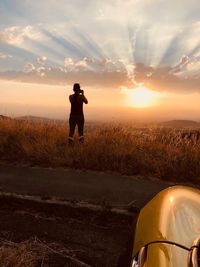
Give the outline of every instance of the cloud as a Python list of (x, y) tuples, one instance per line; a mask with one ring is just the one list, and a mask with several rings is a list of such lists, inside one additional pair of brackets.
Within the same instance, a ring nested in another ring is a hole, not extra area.
[(61, 84), (72, 83), (76, 80), (85, 85), (110, 87), (117, 88), (121, 86), (126, 86), (132, 88), (139, 84), (143, 84), (155, 90), (163, 91), (162, 90), (170, 91), (187, 92), (196, 90), (200, 90), (199, 86), (200, 76), (198, 72), (200, 65), (199, 57), (189, 57), (184, 55), (180, 59), (178, 64), (173, 67), (157, 67), (147, 66), (142, 63), (131, 64), (119, 59), (115, 60), (109, 59), (97, 60), (97, 59), (85, 57), (79, 60), (68, 57), (65, 58), (62, 67), (47, 66), (46, 62), (47, 58), (43, 56), (37, 58), (35, 62), (27, 62), (24, 66), (23, 71), (19, 72), (12, 71), (8, 72), (0, 73), (0, 78), (5, 79), (19, 80), (23, 82), (32, 82), (52, 84)]
[(73, 59), (71, 58), (65, 58), (64, 61), (64, 65), (65, 69), (70, 71), (73, 70), (75, 63)]
[(134, 74), (134, 81), (136, 84), (141, 83), (155, 90), (162, 91), (166, 91), (170, 92), (171, 91), (181, 93), (190, 93), (195, 91), (200, 93), (200, 76), (199, 71), (200, 63), (199, 61), (195, 61), (189, 58), (184, 56), (182, 57), (180, 62), (177, 66), (173, 67), (167, 66), (169, 67), (157, 67), (157, 68), (150, 66), (146, 66), (142, 63), (136, 64)]
[[(37, 58), (37, 62), (39, 65), (39, 66), (35, 64), (35, 65), (29, 62), (27, 62), (24, 66), (23, 72), (26, 74), (31, 74), (38, 75), (42, 77), (45, 76), (46, 72), (50, 71), (52, 69), (44, 66), (46, 59), (46, 57), (40, 57), (42, 58)], [(19, 76), (21, 75), (21, 72), (18, 72)], [(23, 78), (23, 75), (22, 76)], [(22, 80), (23, 82), (23, 79)]]
[(14, 26), (7, 28), (0, 32), (0, 43), (5, 43), (13, 45), (19, 46), (27, 40), (36, 40), (41, 39), (41, 33), (33, 27), (29, 25), (27, 26), (22, 27), (18, 26)]
[(196, 79), (200, 78), (200, 72), (199, 74), (200, 66), (200, 56), (193, 56), (189, 57), (187, 56), (180, 64), (180, 66), (174, 70), (172, 70), (175, 75), (181, 78), (186, 78), (184, 79), (192, 78)]
[(80, 58), (79, 60), (71, 57), (65, 57), (63, 60), (63, 65), (57, 67), (47, 64), (47, 57), (44, 56), (36, 57), (35, 61), (31, 62), (27, 62), (24, 66), (23, 71), (9, 71), (0, 73), (0, 79), (15, 80), (24, 82), (35, 83), (58, 84), (66, 85), (70, 83), (79, 82), (85, 86), (93, 86), (112, 87), (115, 89), (125, 85), (128, 88), (133, 88), (141, 84), (158, 91), (170, 91), (182, 93), (188, 93), (196, 91), (200, 92), (200, 76), (199, 72), (200, 66), (200, 54), (196, 53), (195, 56), (182, 55), (177, 63), (173, 66), (157, 67), (140, 63), (132, 64), (123, 59), (112, 59), (108, 58), (102, 59), (98, 59), (87, 57)]
[(37, 72), (41, 77), (45, 76), (46, 70), (46, 68), (44, 67), (39, 67), (38, 69), (37, 67)]
[(0, 59), (8, 59), (13, 57), (13, 56), (8, 54), (0, 53)]
[(28, 73), (32, 72), (37, 68), (31, 63), (26, 63), (23, 70), (24, 73)]
[(46, 61), (47, 61), (47, 57), (43, 56), (42, 57), (38, 57), (37, 59), (37, 63), (41, 65), (45, 65)]
[(181, 58), (179, 63), (169, 71), (171, 72), (169, 73), (173, 74), (177, 74), (181, 72), (181, 71), (185, 69), (186, 71), (187, 69), (187, 67), (190, 61), (190, 58), (188, 56), (184, 55), (181, 57)]
[[(118, 69), (118, 64), (115, 65), (116, 62), (109, 61), (101, 62), (96, 62), (93, 60), (83, 59), (77, 62), (71, 59), (65, 60), (66, 65), (62, 67), (39, 66), (36, 64), (26, 63), (22, 72), (11, 71), (2, 73), (0, 73), (0, 79), (14, 80), (19, 81), (33, 83), (58, 84), (66, 85), (67, 84), (71, 84), (75, 82), (79, 82), (84, 86), (101, 86), (102, 88), (111, 87), (114, 89), (118, 88), (122, 86), (129, 88), (133, 88), (141, 84), (154, 90), (183, 93), (190, 93), (196, 91), (200, 92), (200, 76), (198, 70), (200, 66), (200, 62), (196, 59), (190, 60), (182, 58), (179, 64), (187, 64), (187, 72), (192, 73), (186, 76), (184, 68), (180, 68), (180, 72), (173, 73), (173, 67), (162, 67), (155, 68), (151, 66), (146, 66), (140, 62), (133, 66), (133, 75), (129, 75), (123, 68)], [(95, 71), (91, 68), (89, 68), (90, 64), (99, 64), (101, 67), (101, 71)], [(116, 68), (107, 68), (108, 63)], [(69, 65), (72, 68), (69, 70)]]
[(107, 58), (98, 60), (98, 59), (91, 58), (87, 57), (85, 57), (79, 60), (75, 60), (71, 58), (65, 58), (64, 63), (65, 71), (72, 71), (76, 72), (83, 71), (87, 71), (89, 70), (95, 72), (101, 72), (99, 73), (106, 72), (122, 72), (126, 73), (129, 70), (130, 73), (130, 68), (131, 64), (126, 64), (123, 60), (117, 59), (118, 60), (114, 60)]
[(116, 88), (123, 85), (130, 86), (130, 81), (127, 76), (127, 73), (124, 68), (119, 68), (124, 65), (119, 61), (112, 62), (111, 60), (100, 61), (100, 62), (93, 59), (85, 58), (77, 61), (73, 59), (69, 58), (65, 58), (63, 67), (55, 67), (44, 65), (40, 65), (36, 62), (35, 64), (28, 62), (24, 65), (23, 71), (14, 71), (0, 72), (0, 79), (14, 80), (24, 82), (35, 83), (58, 84), (62, 84), (73, 83), (77, 81), (87, 86), (90, 85), (95, 86), (111, 87)]

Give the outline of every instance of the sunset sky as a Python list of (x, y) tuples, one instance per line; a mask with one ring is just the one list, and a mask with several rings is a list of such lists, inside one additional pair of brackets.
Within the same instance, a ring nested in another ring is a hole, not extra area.
[(32, 115), (56, 118), (67, 118), (69, 110), (68, 96), (72, 91), (73, 82), (79, 82), (84, 90), (89, 102), (85, 110), (87, 118), (91, 120), (100, 119), (158, 119), (162, 120), (175, 119), (192, 119), (200, 121), (200, 7), (199, 0), (64, 0), (43, 0), (39, 1), (27, 0), (0, 0), (0, 114), (16, 116), (27, 115)]

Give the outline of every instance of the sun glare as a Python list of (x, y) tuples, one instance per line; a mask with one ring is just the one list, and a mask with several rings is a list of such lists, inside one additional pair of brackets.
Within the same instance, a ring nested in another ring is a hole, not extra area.
[(122, 91), (125, 96), (125, 101), (127, 106), (131, 106), (137, 108), (141, 108), (150, 107), (156, 104), (158, 100), (158, 93), (155, 92), (147, 88), (142, 86), (143, 87), (139, 87), (132, 89), (125, 89)]

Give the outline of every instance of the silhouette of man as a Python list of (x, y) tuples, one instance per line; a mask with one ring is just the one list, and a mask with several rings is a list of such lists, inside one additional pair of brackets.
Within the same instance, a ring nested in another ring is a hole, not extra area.
[(70, 130), (69, 133), (69, 137), (68, 139), (70, 144), (72, 145), (74, 142), (74, 134), (76, 126), (77, 125), (78, 126), (79, 142), (79, 143), (83, 143), (84, 141), (84, 133), (83, 135), (84, 129), (84, 118), (83, 107), (83, 103), (88, 104), (88, 101), (84, 94), (84, 90), (81, 90), (80, 85), (81, 84), (75, 83), (73, 87), (74, 94), (73, 94), (69, 96), (69, 100), (71, 104), (71, 109), (69, 121)]

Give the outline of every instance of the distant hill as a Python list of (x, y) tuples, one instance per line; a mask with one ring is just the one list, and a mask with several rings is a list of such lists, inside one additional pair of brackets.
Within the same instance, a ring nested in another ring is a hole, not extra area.
[(37, 122), (46, 122), (44, 123), (52, 122), (61, 123), (64, 121), (57, 119), (53, 119), (44, 117), (30, 116), (20, 116), (22, 117), (18, 117), (15, 119), (24, 121)]
[(172, 121), (167, 121), (160, 123), (159, 122), (159, 126), (165, 127), (176, 128), (200, 128), (200, 123), (192, 120), (170, 120)]
[(18, 120), (25, 120), (38, 122), (39, 121), (53, 121), (51, 119), (44, 117), (30, 116), (23, 116), (15, 118)]
[(1, 115), (0, 116), (0, 120), (11, 120), (11, 118), (7, 116)]

